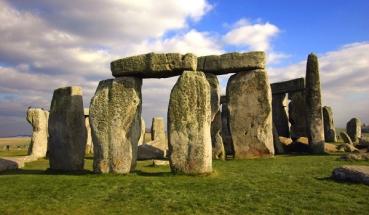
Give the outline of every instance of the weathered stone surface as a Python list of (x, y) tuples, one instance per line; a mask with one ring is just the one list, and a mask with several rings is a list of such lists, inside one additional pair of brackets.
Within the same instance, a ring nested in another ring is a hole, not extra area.
[(324, 106), (323, 109), (323, 115), (324, 127), (324, 131), (325, 141), (328, 142), (337, 142), (336, 132), (334, 123), (333, 119), (333, 115), (332, 108), (327, 106)]
[(144, 143), (146, 130), (146, 125), (144, 120), (142, 116), (141, 119), (141, 130), (140, 137), (138, 141), (138, 145), (142, 145)]
[(335, 169), (334, 170), (332, 174), (332, 178), (339, 181), (347, 181), (351, 182), (362, 183), (368, 185), (369, 185), (369, 166), (349, 165), (351, 166), (346, 165)]
[(128, 173), (135, 168), (137, 156), (137, 146), (141, 133), (141, 110), (142, 98), (141, 93), (142, 79), (131, 77), (120, 77), (122, 78), (111, 79), (100, 81), (97, 89), (91, 101), (90, 108), (90, 119), (94, 149), (94, 160), (93, 167), (95, 173), (108, 173), (110, 172), (124, 174)]
[(219, 82), (217, 76), (213, 74), (205, 74), (210, 87), (211, 113), (211, 120), (213, 121), (215, 116), (220, 110), (220, 91)]
[(286, 81), (274, 83), (271, 84), (272, 95), (278, 94), (282, 94), (294, 92), (299, 91), (304, 91), (305, 87), (305, 79), (303, 78), (296, 78), (298, 79), (294, 79)]
[(233, 53), (228, 53), (220, 55), (213, 55), (198, 57), (197, 68), (198, 71), (202, 71), (206, 73), (210, 73), (218, 75), (230, 73), (244, 72), (259, 69), (265, 69), (265, 52), (255, 52), (239, 53), (235, 52)]
[(225, 152), (226, 155), (232, 155), (233, 157), (234, 153), (232, 139), (230, 132), (228, 121), (229, 117), (229, 112), (228, 108), (227, 103), (222, 103), (221, 119), (222, 121), (222, 129), (221, 134)]
[(93, 147), (91, 131), (89, 116), (89, 108), (84, 108), (85, 124), (87, 137), (86, 140), (86, 146), (85, 153), (88, 154), (93, 154)]
[(287, 94), (290, 100), (290, 102), (288, 108), (290, 127), (290, 135), (293, 140), (297, 139), (300, 137), (305, 137), (307, 136), (306, 131), (306, 112), (305, 97), (304, 92), (295, 92)]
[(48, 126), (49, 135), (48, 144), (50, 169), (55, 170), (69, 171), (82, 170), (84, 166), (84, 160), (86, 141), (86, 133), (82, 94), (82, 89), (79, 87), (73, 86), (75, 87), (68, 87), (56, 89), (54, 92), (51, 104)]
[(353, 143), (351, 139), (347, 133), (345, 132), (340, 132), (340, 135), (344, 143), (349, 143), (347, 144), (353, 145)]
[(338, 150), (336, 145), (331, 143), (325, 143), (325, 152), (330, 153), (334, 153), (340, 151)]
[(279, 139), (280, 143), (284, 145), (285, 146), (287, 146), (293, 143), (293, 140), (291, 138), (287, 138), (285, 137), (279, 136)]
[(287, 107), (288, 109), (288, 104), (287, 95), (285, 94), (274, 94), (272, 97), (272, 104), (273, 122), (278, 132), (278, 135), (281, 136), (286, 137), (290, 137), (288, 113)]
[(48, 135), (48, 124), (49, 112), (44, 110), (40, 108), (28, 108), (27, 113), (27, 121), (31, 124), (33, 129), (31, 141), (28, 151), (28, 155), (33, 156), (36, 158), (42, 158), (46, 156), (47, 149)]
[(359, 138), (361, 138), (361, 120), (357, 118), (352, 118), (348, 123), (347, 121), (346, 127), (346, 131), (348, 135), (349, 135), (351, 139), (354, 143), (358, 143), (359, 142)]
[(157, 145), (155, 146), (165, 152), (168, 150), (168, 144), (166, 136), (165, 131), (164, 119), (161, 117), (155, 117), (152, 119), (151, 136), (151, 140), (159, 140)]
[(165, 155), (165, 151), (161, 150), (161, 149), (149, 144), (145, 144), (147, 143), (138, 146), (137, 159), (138, 160), (143, 160), (160, 159), (164, 159)]
[(324, 130), (322, 113), (321, 96), (318, 59), (317, 56), (313, 54), (309, 54), (307, 61), (306, 72), (306, 89), (305, 93), (306, 103), (306, 108), (307, 136), (309, 140), (309, 144), (311, 149), (311, 152), (316, 153), (324, 153)]
[(342, 160), (351, 161), (369, 161), (369, 153), (359, 153), (355, 152), (357, 153), (348, 153), (342, 156), (341, 157)]
[(179, 78), (171, 91), (168, 112), (169, 156), (170, 165), (173, 172), (181, 172), (187, 174), (195, 174), (208, 173), (212, 172), (212, 163), (211, 126), (210, 86), (203, 72), (197, 72), (185, 71)]
[(256, 70), (251, 72), (244, 72), (238, 73), (230, 77), (227, 86), (227, 97), (229, 112), (229, 125), (233, 143), (234, 155), (235, 159), (243, 159), (267, 156), (271, 156), (274, 154), (274, 150), (272, 128), (272, 106), (271, 108), (272, 99), (270, 87), (266, 71), (262, 70)]
[(189, 53), (189, 54), (182, 55), (178, 53), (149, 53), (141, 55), (119, 59), (111, 62), (111, 70), (114, 77), (129, 76), (133, 76), (143, 78), (163, 78), (175, 76), (180, 75), (184, 70), (188, 70), (192, 71), (196, 70), (197, 64), (197, 57), (194, 55)]
[(169, 166), (169, 161), (167, 160), (153, 160), (153, 164), (151, 165), (156, 166)]
[(278, 132), (273, 122), (273, 137), (274, 149), (276, 154), (281, 154), (285, 153), (285, 151), (281, 142), (280, 141), (279, 137)]

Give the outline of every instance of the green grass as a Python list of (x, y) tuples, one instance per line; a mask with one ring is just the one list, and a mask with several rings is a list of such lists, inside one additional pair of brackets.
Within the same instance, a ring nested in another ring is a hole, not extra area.
[(28, 154), (28, 150), (22, 149), (20, 150), (8, 150), (10, 151), (4, 150), (0, 150), (0, 157), (7, 157), (22, 156), (26, 156)]
[[(366, 214), (369, 210), (369, 186), (347, 183), (338, 183), (328, 178), (334, 168), (349, 163), (337, 159), (339, 156), (327, 155), (325, 156), (279, 156), (271, 159), (214, 161), (214, 173), (208, 176), (194, 176), (174, 175), (170, 173), (169, 167), (152, 167), (149, 162), (139, 162), (137, 169), (134, 173), (126, 176), (118, 175), (97, 175), (90, 173), (80, 175), (64, 174), (51, 174), (44, 171), (48, 166), (48, 160), (40, 160), (27, 164), (24, 169), (9, 171), (0, 174), (0, 214)], [(87, 158), (86, 163), (86, 169), (91, 170), (92, 158)], [(349, 164), (369, 165), (369, 162), (350, 162)]]

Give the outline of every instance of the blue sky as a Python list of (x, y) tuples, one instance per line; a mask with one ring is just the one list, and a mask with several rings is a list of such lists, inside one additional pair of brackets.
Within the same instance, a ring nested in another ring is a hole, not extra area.
[[(249, 51), (258, 50), (265, 51), (268, 57), (268, 73), (271, 82), (281, 81), (304, 76), (307, 55), (311, 52), (317, 53), (320, 61), (323, 101), (323, 105), (332, 106), (337, 127), (344, 127), (346, 122), (352, 117), (358, 117), (369, 124), (369, 21), (369, 1), (345, 1), (341, 0), (309, 1), (270, 1), (262, 0), (239, 1), (173, 0), (124, 0), (120, 1), (112, 0), (101, 1), (95, 0), (53, 1), (45, 0), (0, 0), (0, 62), (0, 136), (31, 134), (31, 128), (24, 118), (27, 106), (49, 108), (53, 90), (60, 87), (78, 85), (83, 87), (84, 95), (84, 105), (88, 108), (90, 99), (100, 80), (112, 78), (109, 66), (111, 61), (122, 57), (150, 52), (192, 52), (198, 55), (217, 54), (234, 51)], [(143, 116), (146, 122), (151, 122), (152, 117), (162, 115), (165, 119), (170, 90), (178, 77), (167, 79), (149, 79), (143, 81)], [(225, 89), (229, 75), (219, 76), (222, 92)]]

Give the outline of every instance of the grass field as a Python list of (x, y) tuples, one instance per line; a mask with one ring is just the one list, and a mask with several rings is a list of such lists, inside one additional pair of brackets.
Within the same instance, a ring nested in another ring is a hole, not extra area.
[[(208, 176), (188, 176), (171, 174), (169, 167), (152, 167), (149, 162), (139, 162), (137, 169), (134, 173), (125, 176), (119, 175), (96, 175), (89, 172), (80, 175), (54, 174), (44, 172), (48, 166), (48, 160), (40, 160), (27, 164), (24, 169), (9, 171), (0, 174), (0, 214), (367, 214), (369, 210), (369, 186), (347, 183), (337, 183), (329, 178), (333, 168), (346, 164), (345, 161), (337, 160), (338, 156), (328, 155), (324, 156), (278, 156), (271, 159), (214, 161), (214, 173)], [(89, 156), (86, 160), (86, 169), (91, 170), (92, 160)], [(352, 162), (348, 164), (369, 165), (369, 162)]]

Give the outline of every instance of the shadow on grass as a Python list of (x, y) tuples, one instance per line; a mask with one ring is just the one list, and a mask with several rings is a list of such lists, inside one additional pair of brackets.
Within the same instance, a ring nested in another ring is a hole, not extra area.
[(361, 183), (356, 181), (348, 180), (341, 180), (335, 179), (331, 176), (327, 176), (329, 177), (315, 177), (316, 180), (323, 181), (332, 182), (342, 184), (352, 185), (363, 184)]
[(3, 172), (0, 173), (0, 177), (2, 175), (74, 175), (72, 176), (79, 175), (91, 175), (95, 174), (93, 172), (88, 170), (74, 171), (59, 171), (47, 169), (48, 170), (29, 169), (17, 169), (13, 170), (7, 170)]
[(169, 176), (173, 176), (174, 174), (170, 172), (146, 172), (141, 170), (137, 170), (135, 171), (134, 172), (134, 173), (140, 176), (153, 177)]

